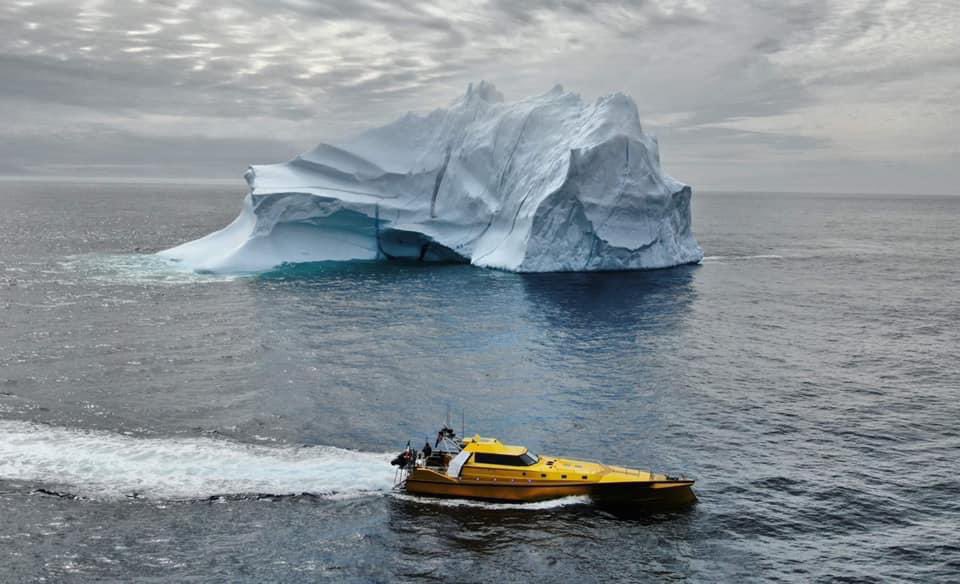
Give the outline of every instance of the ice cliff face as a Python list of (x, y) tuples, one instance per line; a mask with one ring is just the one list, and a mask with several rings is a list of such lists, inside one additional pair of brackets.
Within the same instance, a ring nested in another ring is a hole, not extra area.
[(703, 253), (690, 231), (690, 187), (662, 173), (656, 139), (643, 133), (634, 102), (624, 94), (612, 94), (589, 104), (558, 86), (545, 94), (508, 104), (493, 86), (482, 81), (450, 106), (424, 115), (409, 114), (392, 123), (335, 144), (322, 144), (286, 163), (251, 167), (245, 175), (251, 189), (239, 217), (225, 229), (160, 253), (196, 269), (217, 272), (267, 270), (284, 263), (405, 258), (427, 261), (468, 261), (474, 265), (523, 272), (609, 270), (659, 268), (700, 261)]

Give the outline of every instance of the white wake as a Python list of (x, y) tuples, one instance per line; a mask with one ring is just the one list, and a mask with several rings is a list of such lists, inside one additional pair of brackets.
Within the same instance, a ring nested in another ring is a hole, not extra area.
[(461, 507), (494, 510), (525, 510), (532, 511), (552, 509), (563, 507), (590, 504), (592, 500), (587, 496), (571, 496), (535, 502), (501, 503), (464, 499), (423, 497), (400, 493), (394, 493), (395, 499), (444, 507)]
[(0, 479), (35, 483), (39, 486), (53, 486), (79, 496), (101, 499), (115, 499), (135, 495), (155, 499), (188, 500), (223, 495), (267, 494), (280, 495), (309, 493), (315, 496), (345, 498), (388, 492), (392, 486), (393, 472), (389, 454), (358, 452), (332, 447), (269, 447), (211, 438), (137, 438), (109, 432), (61, 428), (17, 421), (0, 421)]

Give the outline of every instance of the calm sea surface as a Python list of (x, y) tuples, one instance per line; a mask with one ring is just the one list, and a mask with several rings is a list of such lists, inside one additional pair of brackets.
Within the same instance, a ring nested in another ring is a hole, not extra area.
[[(960, 573), (960, 198), (695, 193), (694, 228), (707, 256), (702, 265), (643, 273), (522, 275), (457, 266), (382, 265), (314, 266), (251, 278), (189, 274), (149, 254), (222, 227), (239, 211), (244, 187), (0, 182), (0, 581), (445, 581), (959, 581)], [(430, 502), (391, 494), (390, 452), (434, 432), (449, 408), (458, 426), (464, 410), (467, 429), (547, 452), (686, 474), (696, 478), (700, 504), (687, 511), (638, 519), (613, 516), (576, 499), (530, 506)]]

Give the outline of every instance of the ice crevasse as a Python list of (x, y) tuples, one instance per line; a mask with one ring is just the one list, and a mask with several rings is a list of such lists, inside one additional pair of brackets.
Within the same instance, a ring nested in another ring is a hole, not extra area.
[(643, 132), (635, 103), (620, 92), (587, 103), (558, 85), (545, 94), (507, 103), (493, 85), (483, 82), (472, 86), (448, 108), (422, 115), (409, 113), (394, 122), (331, 144), (322, 144), (286, 163), (251, 166), (245, 176), (250, 188), (239, 216), (223, 230), (159, 253), (199, 272), (258, 272), (289, 263), (389, 259), (469, 262), (473, 265), (522, 272), (617, 270), (660, 268), (698, 262), (703, 254), (691, 231), (691, 188), (662, 172), (656, 138)]

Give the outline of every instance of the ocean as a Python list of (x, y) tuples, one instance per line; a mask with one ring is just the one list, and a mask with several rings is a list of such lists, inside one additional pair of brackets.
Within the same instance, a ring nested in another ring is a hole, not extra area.
[[(151, 254), (224, 226), (239, 212), (244, 185), (3, 181), (0, 189), (0, 581), (449, 582), (606, 581), (943, 582), (960, 580), (960, 291), (960, 197), (694, 192), (694, 231), (707, 255), (701, 265), (645, 272), (522, 275), (456, 265), (372, 264), (298, 266), (256, 276), (195, 275)], [(393, 494), (391, 454), (433, 435), (449, 413), (455, 426), (544, 452), (694, 476), (700, 502), (689, 510), (638, 517), (617, 516), (576, 498), (531, 505), (438, 502)]]

